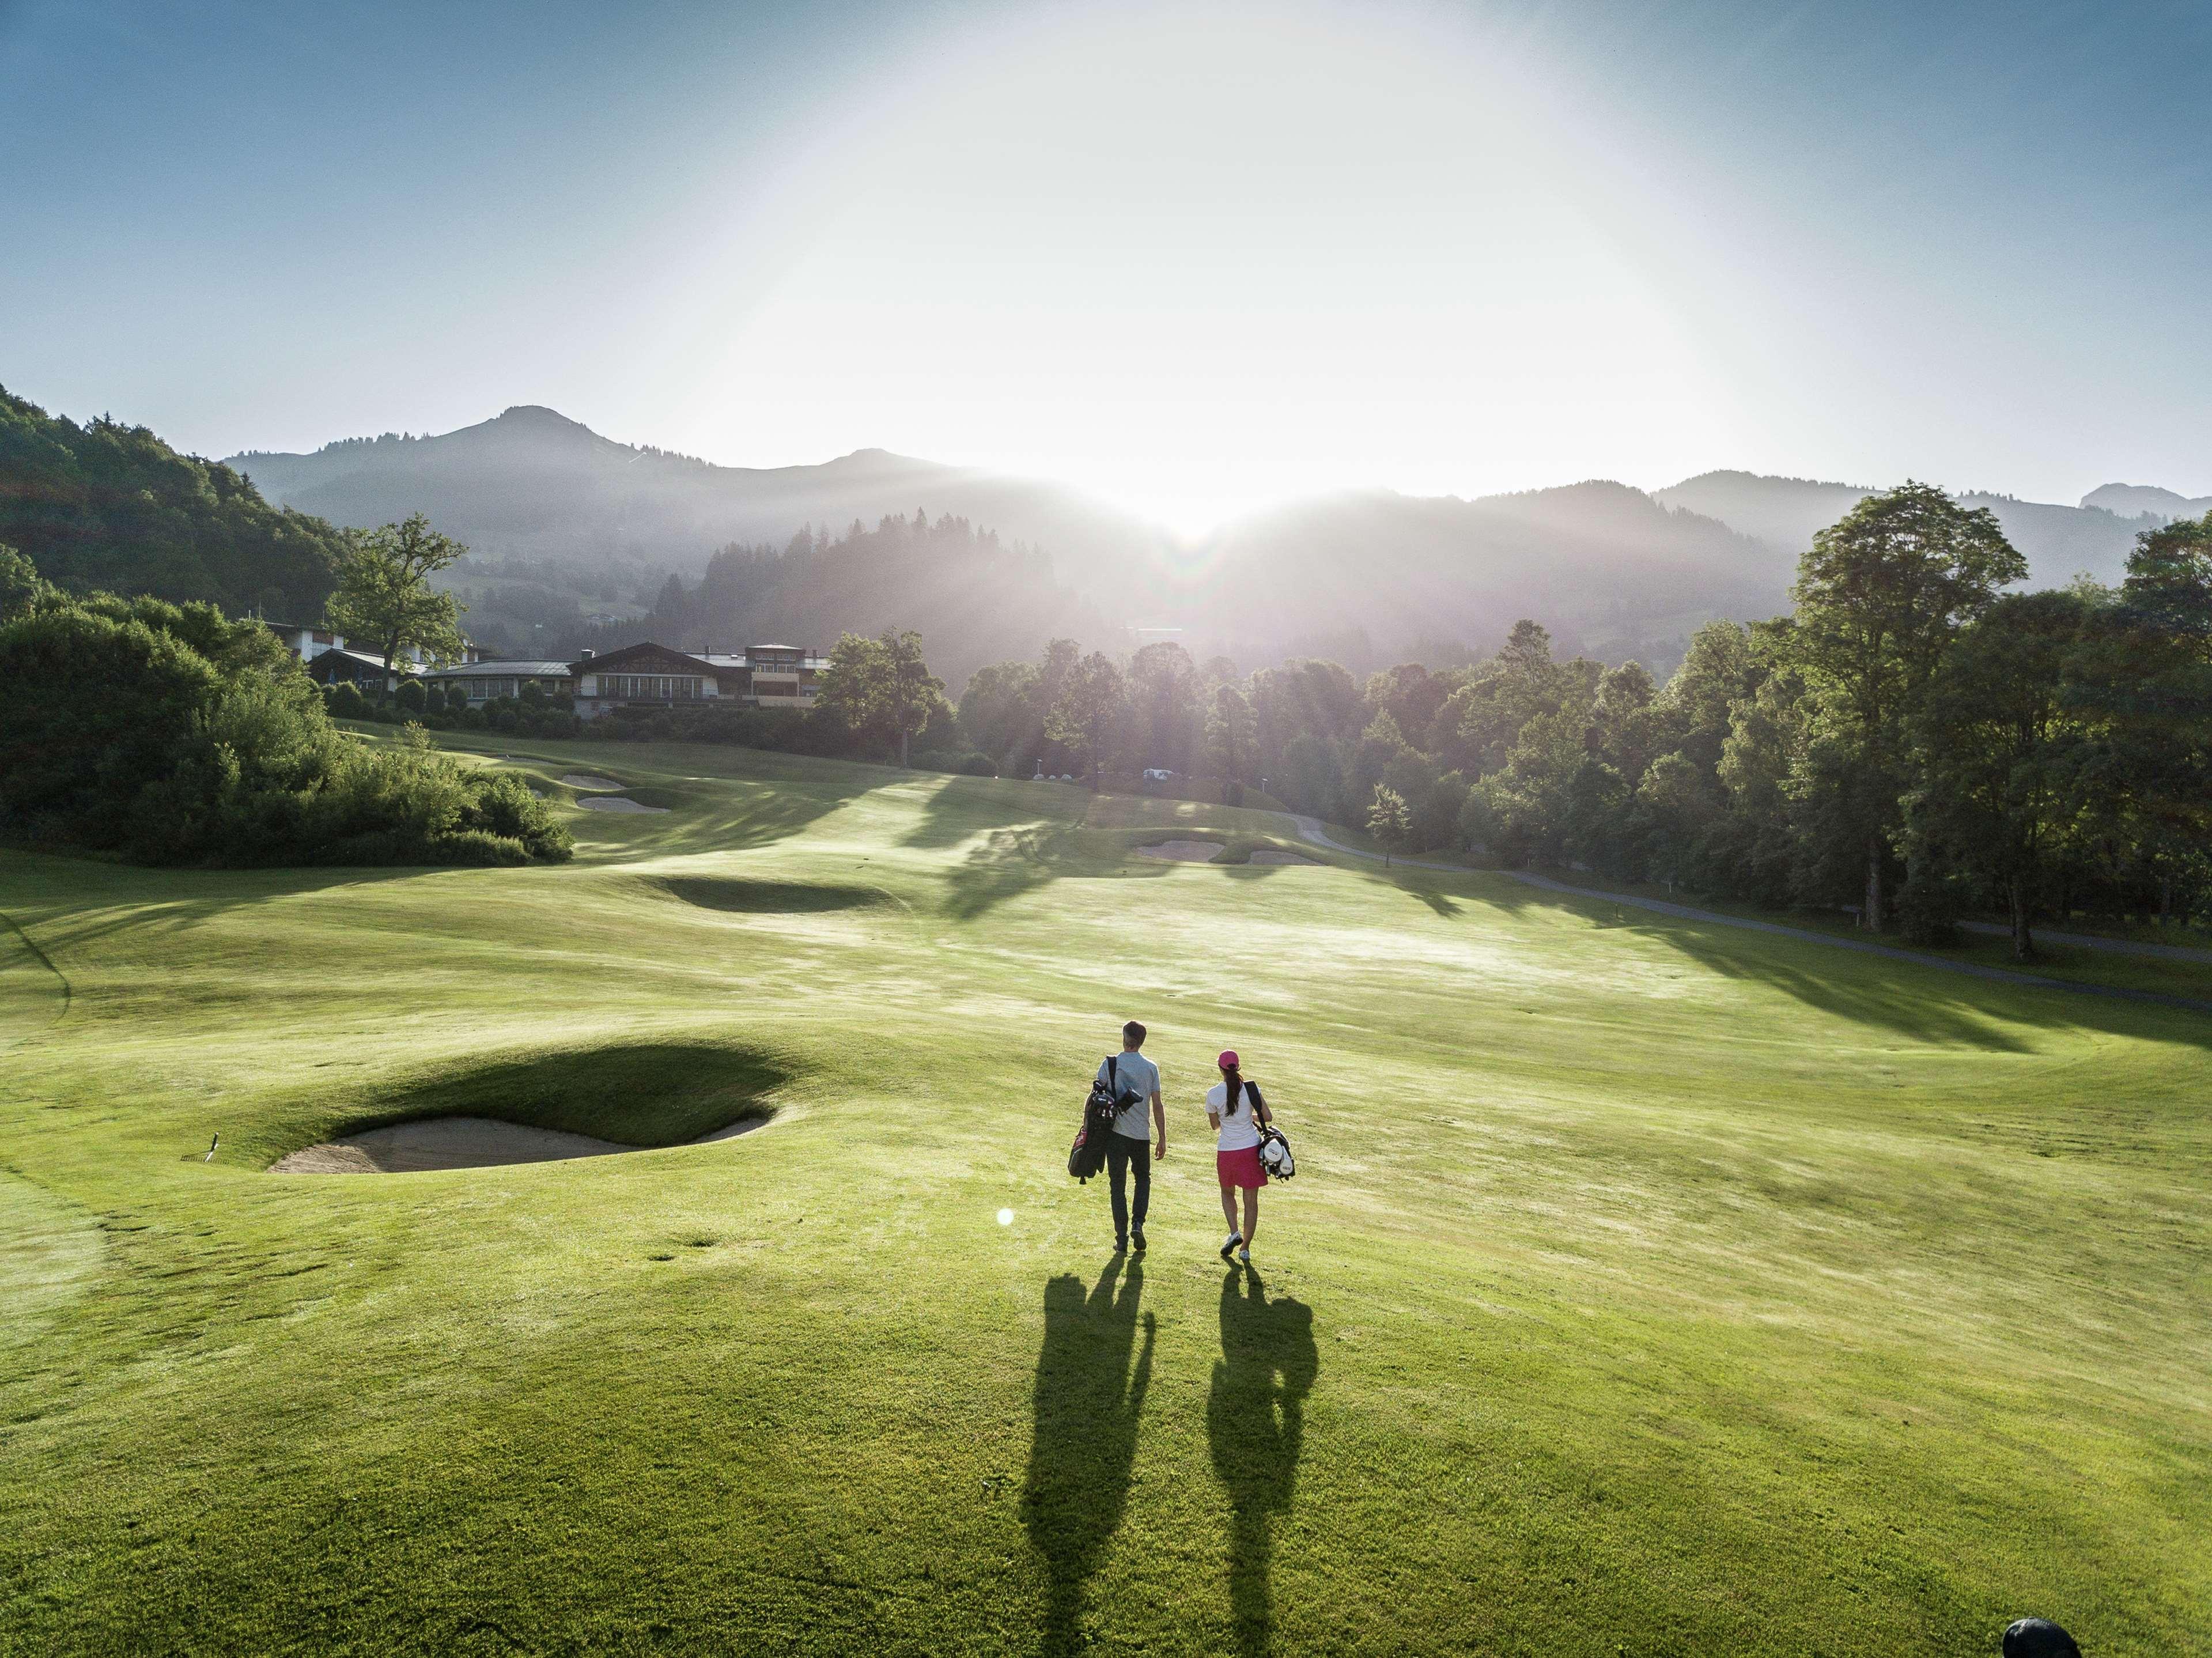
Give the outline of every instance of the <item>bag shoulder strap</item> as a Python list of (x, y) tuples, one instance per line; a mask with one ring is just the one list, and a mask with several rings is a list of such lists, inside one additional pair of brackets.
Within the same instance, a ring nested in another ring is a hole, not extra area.
[(1249, 1094), (1255, 1109), (1255, 1119), (1264, 1124), (1271, 1124), (1272, 1118), (1257, 1084), (1248, 1081), (1243, 1086)]

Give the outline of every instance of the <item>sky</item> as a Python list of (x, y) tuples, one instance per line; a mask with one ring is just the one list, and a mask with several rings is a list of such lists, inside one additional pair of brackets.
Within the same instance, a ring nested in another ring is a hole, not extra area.
[(1513, 1), (1510, 3), (1001, 3), (262, 5), (0, 0), (0, 386), (74, 418), (110, 413), (210, 456), (473, 424), (514, 404), (546, 404), (610, 436), (746, 466), (817, 461), (865, 447), (1071, 481), (1192, 532), (1267, 502), (1344, 486), (1468, 496), (1605, 477), (1652, 489), (1720, 466), (1881, 485), (1905, 477), (2069, 503), (2111, 480), (2212, 494), (2212, 152), (2202, 116), (2212, 6)]

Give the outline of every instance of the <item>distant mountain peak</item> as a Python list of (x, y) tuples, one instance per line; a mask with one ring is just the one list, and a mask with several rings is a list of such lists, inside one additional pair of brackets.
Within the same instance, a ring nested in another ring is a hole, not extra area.
[(2148, 515), (2168, 521), (2181, 518), (2199, 516), (2212, 509), (2212, 497), (2192, 500), (2165, 487), (2113, 483), (2100, 486), (2082, 497), (2079, 505), (2085, 509), (2100, 509), (2126, 520)]
[(522, 405), (507, 406), (491, 424), (507, 424), (573, 430), (589, 433), (591, 429), (546, 405)]

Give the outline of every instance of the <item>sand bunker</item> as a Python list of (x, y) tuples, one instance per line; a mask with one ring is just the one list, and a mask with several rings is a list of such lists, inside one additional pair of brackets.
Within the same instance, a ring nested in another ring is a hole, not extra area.
[[(272, 1165), (270, 1172), (282, 1173), (360, 1173), (422, 1172), (510, 1165), (620, 1154), (647, 1149), (563, 1131), (529, 1127), (483, 1118), (457, 1117), (426, 1119), (368, 1131), (293, 1152)], [(763, 1125), (768, 1117), (744, 1119), (690, 1142), (698, 1145), (734, 1137)]]
[(628, 786), (618, 781), (593, 774), (570, 773), (562, 775), (559, 780), (564, 786), (577, 789), (594, 790), (617, 790)]
[(1294, 852), (1273, 849), (1259, 849), (1251, 853), (1249, 862), (1254, 864), (1277, 865), (1318, 865), (1321, 861)]
[(648, 814), (666, 812), (669, 808), (647, 805), (623, 796), (592, 796), (578, 800), (575, 803), (580, 809), (615, 814)]
[(1206, 863), (1214, 861), (1225, 850), (1221, 844), (1186, 839), (1173, 839), (1152, 845), (1136, 848), (1139, 856), (1166, 861)]

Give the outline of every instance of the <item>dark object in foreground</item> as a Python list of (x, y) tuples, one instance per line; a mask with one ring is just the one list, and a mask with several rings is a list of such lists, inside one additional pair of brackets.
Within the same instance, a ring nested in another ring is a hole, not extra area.
[(2003, 1632), (2002, 1649), (2003, 1658), (2082, 1658), (2078, 1646), (2069, 1634), (2059, 1625), (2038, 1617), (2014, 1620)]

